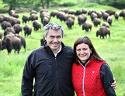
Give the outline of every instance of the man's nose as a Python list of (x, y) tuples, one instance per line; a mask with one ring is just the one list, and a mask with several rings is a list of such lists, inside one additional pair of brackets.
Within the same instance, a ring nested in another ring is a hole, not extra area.
[(52, 40), (55, 42), (59, 41), (58, 40), (56, 37)]

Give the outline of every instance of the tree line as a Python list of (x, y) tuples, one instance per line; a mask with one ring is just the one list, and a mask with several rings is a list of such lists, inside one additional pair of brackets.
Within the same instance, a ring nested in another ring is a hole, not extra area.
[[(8, 5), (9, 6), (9, 10), (15, 9), (15, 8), (23, 5), (23, 7), (28, 6), (32, 5), (30, 6), (37, 6), (35, 7), (41, 6), (43, 8), (48, 8), (53, 4), (59, 4), (60, 1), (66, 2), (66, 0), (2, 0), (3, 2), (4, 3)], [(125, 0), (82, 0), (83, 3), (87, 2), (87, 3), (91, 2), (95, 3), (104, 4), (111, 5), (115, 7), (120, 8), (120, 7), (124, 8), (125, 4)], [(79, 0), (75, 0), (78, 2), (79, 2)]]

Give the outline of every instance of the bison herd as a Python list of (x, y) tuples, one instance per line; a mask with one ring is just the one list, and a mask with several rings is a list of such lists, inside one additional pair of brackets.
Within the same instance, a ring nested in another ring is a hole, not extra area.
[[(3, 32), (1, 33), (0, 31), (0, 50), (7, 49), (8, 55), (13, 49), (15, 53), (16, 52), (19, 53), (22, 46), (26, 51), (26, 42), (25, 37), (27, 37), (31, 34), (33, 30), (36, 31), (38, 31), (42, 29), (42, 27), (49, 23), (52, 18), (55, 18), (66, 24), (67, 28), (71, 30), (74, 26), (76, 23), (81, 27), (81, 29), (87, 32), (91, 31), (93, 27), (97, 27), (96, 36), (102, 39), (109, 37), (111, 36), (110, 26), (112, 26), (113, 20), (114, 17), (116, 21), (117, 20), (121, 17), (124, 19), (125, 19), (125, 10), (122, 10), (118, 12), (113, 10), (100, 11), (86, 10), (85, 9), (75, 10), (76, 11), (66, 9), (60, 10), (56, 10), (49, 12), (48, 10), (44, 10), (44, 9), (39, 12), (37, 12), (33, 10), (29, 12), (29, 15), (24, 15), (24, 14), (20, 16), (20, 14), (17, 14), (15, 10), (10, 10), (8, 14), (10, 15), (6, 15), (0, 14), (0, 23), (1, 29)], [(20, 32), (24, 31), (24, 37), (20, 35)], [(42, 46), (44, 40), (40, 39), (41, 44)], [(32, 26), (31, 25), (30, 27), (28, 22), (31, 22)]]

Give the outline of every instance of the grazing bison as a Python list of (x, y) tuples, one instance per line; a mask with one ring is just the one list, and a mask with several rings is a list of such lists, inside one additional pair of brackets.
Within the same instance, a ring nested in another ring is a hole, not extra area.
[(8, 27), (11, 27), (11, 23), (7, 21), (3, 21), (1, 24), (2, 29), (4, 30)]
[(94, 18), (93, 21), (94, 26), (96, 27), (101, 24), (101, 20), (98, 18)]
[(81, 15), (79, 15), (78, 18), (78, 24), (81, 25), (87, 20), (87, 16), (83, 14)]
[(107, 19), (107, 21), (111, 27), (112, 24), (112, 17), (110, 15)]
[(31, 14), (29, 18), (30, 21), (38, 20), (38, 16), (35, 14)]
[(17, 18), (19, 18), (19, 15), (16, 14), (15, 10), (10, 10), (9, 13), (10, 16)]
[(5, 50), (6, 48), (9, 55), (14, 48), (14, 52), (15, 52), (19, 53), (22, 45), (25, 49), (26, 47), (26, 43), (24, 38), (23, 40), (23, 37), (16, 36), (16, 35), (11, 33), (11, 34), (6, 35), (2, 41), (2, 51), (4, 48)]
[(125, 9), (123, 10), (121, 10), (121, 12), (119, 14), (120, 17), (124, 17), (122, 18), (125, 19)]
[(29, 18), (30, 17), (26, 16), (23, 15), (22, 19), (22, 23), (25, 23), (29, 22)]
[(91, 31), (92, 28), (92, 24), (88, 22), (86, 22), (82, 24), (82, 30), (85, 30), (86, 32)]
[(103, 21), (102, 26), (106, 26), (108, 29), (110, 27), (108, 22), (104, 22)]
[(100, 39), (105, 39), (103, 38), (107, 37), (108, 34), (110, 38), (110, 32), (109, 28), (105, 26), (101, 26), (99, 29), (98, 31), (97, 29), (96, 36), (96, 37), (100, 36)]
[(107, 19), (109, 16), (109, 14), (105, 12), (102, 12), (102, 17), (104, 21), (107, 21)]
[(23, 28), (25, 37), (29, 37), (27, 36), (31, 35), (32, 29), (33, 28), (31, 28), (27, 25), (26, 24)]
[(115, 13), (114, 16), (117, 21), (119, 17), (119, 14), (117, 13)]
[(113, 10), (106, 10), (105, 12), (109, 14), (110, 16), (115, 14), (115, 11)]
[(50, 18), (49, 18), (45, 16), (45, 18), (44, 16), (42, 20), (41, 18), (41, 21), (43, 25), (44, 26), (48, 24), (50, 20)]
[(34, 28), (34, 31), (39, 31), (37, 30), (41, 29), (41, 24), (35, 20), (35, 22), (34, 20), (32, 24)]
[(91, 20), (93, 21), (94, 18), (98, 18), (98, 14), (97, 16), (96, 12), (92, 12), (90, 16)]
[(74, 18), (73, 20), (70, 16), (66, 21), (67, 22), (65, 22), (68, 28), (71, 29), (72, 29), (72, 27), (74, 24)]
[(19, 34), (22, 30), (22, 26), (21, 28), (20, 24), (15, 24), (13, 27), (15, 31), (16, 34)]
[(35, 14), (37, 14), (37, 11), (33, 10), (31, 10), (30, 13), (30, 15)]
[(0, 23), (4, 21), (4, 17), (6, 17), (4, 15), (0, 14)]
[(5, 36), (10, 33), (16, 34), (15, 33), (15, 31), (13, 27), (7, 27), (4, 32), (4, 36)]

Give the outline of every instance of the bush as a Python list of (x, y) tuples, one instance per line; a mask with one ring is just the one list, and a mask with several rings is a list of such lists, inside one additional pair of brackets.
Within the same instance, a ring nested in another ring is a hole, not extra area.
[(69, 7), (77, 5), (75, 3), (67, 2), (62, 4), (61, 4), (58, 6)]
[(8, 8), (2, 8), (1, 10), (0, 8), (0, 13), (7, 13), (8, 12)]

